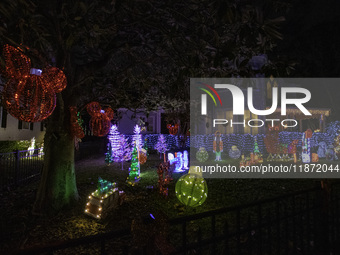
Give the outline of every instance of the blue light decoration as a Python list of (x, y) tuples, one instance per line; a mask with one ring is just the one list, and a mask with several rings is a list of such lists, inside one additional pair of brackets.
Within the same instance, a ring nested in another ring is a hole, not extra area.
[(175, 157), (173, 153), (168, 153), (168, 160), (170, 163), (170, 165), (173, 165), (174, 163), (175, 168), (174, 172), (183, 172), (188, 169), (188, 152), (186, 151), (182, 152), (184, 153), (179, 152), (175, 153), (176, 157)]
[(306, 133), (303, 133), (302, 142), (302, 154), (301, 152), (302, 159), (302, 163), (310, 163), (311, 159), (310, 146), (310, 138), (307, 138), (307, 137)]
[(186, 151), (183, 151), (183, 169), (185, 170), (189, 169), (188, 166), (189, 162), (188, 155), (188, 151), (184, 150)]
[(182, 169), (183, 165), (183, 154), (181, 152), (177, 152), (176, 158), (178, 159), (176, 163), (175, 172), (180, 172), (185, 170)]

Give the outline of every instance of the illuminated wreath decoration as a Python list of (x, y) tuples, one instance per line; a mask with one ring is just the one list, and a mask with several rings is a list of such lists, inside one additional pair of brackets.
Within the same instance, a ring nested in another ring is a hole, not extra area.
[(111, 126), (111, 122), (110, 122), (113, 118), (114, 114), (113, 110), (109, 107), (104, 110), (106, 111), (103, 110), (98, 102), (92, 102), (86, 105), (87, 109), (87, 110), (91, 117), (89, 125), (94, 135), (99, 137), (107, 135), (109, 133)]
[(169, 133), (172, 135), (176, 135), (178, 131), (179, 126), (178, 124), (172, 125), (168, 124), (167, 127), (168, 130), (169, 128)]
[(82, 121), (79, 115), (78, 114), (77, 109), (75, 106), (71, 106), (73, 107), (70, 107), (70, 113), (71, 131), (72, 135), (77, 137), (78, 138), (82, 139), (85, 135), (82, 126), (81, 128)]
[(67, 82), (65, 74), (59, 68), (48, 66), (42, 70), (31, 68), (31, 61), (23, 52), (20, 48), (16, 48), (9, 45), (4, 45), (4, 54), (6, 66), (6, 75), (8, 79), (4, 89), (4, 102), (9, 113), (16, 118), (26, 122), (39, 122), (50, 116), (55, 108), (56, 104), (56, 94), (66, 88)]

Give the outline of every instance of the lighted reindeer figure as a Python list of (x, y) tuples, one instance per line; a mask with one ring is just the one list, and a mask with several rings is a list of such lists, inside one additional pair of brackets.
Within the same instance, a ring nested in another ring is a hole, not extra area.
[(27, 151), (26, 156), (32, 157), (33, 153), (34, 153), (35, 145), (35, 138), (34, 136), (31, 140), (31, 143), (29, 147), (28, 148), (28, 153)]

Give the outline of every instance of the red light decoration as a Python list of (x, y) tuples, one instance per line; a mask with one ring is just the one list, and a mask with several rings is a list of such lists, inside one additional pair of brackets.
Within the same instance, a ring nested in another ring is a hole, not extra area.
[(73, 107), (70, 107), (70, 113), (71, 131), (72, 135), (78, 137), (76, 138), (82, 139), (85, 135), (83, 130), (78, 120), (77, 109), (75, 106), (71, 106)]
[(31, 60), (24, 54), (20, 48), (15, 48), (9, 45), (4, 45), (4, 54), (6, 66), (6, 74), (9, 79), (6, 84), (4, 90), (4, 101), (8, 112), (16, 118), (26, 122), (39, 122), (50, 116), (54, 110), (56, 105), (56, 97), (55, 93), (61, 92), (67, 86), (66, 78), (63, 72), (57, 68), (48, 66), (40, 76), (37, 69), (31, 69)]
[(168, 124), (167, 127), (168, 130), (169, 128), (169, 133), (172, 135), (176, 135), (178, 131), (179, 126), (178, 124), (172, 125)]
[(109, 133), (111, 126), (111, 122), (110, 122), (113, 118), (114, 114), (112, 109), (109, 107), (104, 110), (106, 111), (103, 110), (98, 102), (92, 102), (86, 105), (86, 107), (88, 112), (91, 116), (90, 122), (89, 124), (90, 128), (95, 136), (99, 136), (99, 137), (107, 135)]

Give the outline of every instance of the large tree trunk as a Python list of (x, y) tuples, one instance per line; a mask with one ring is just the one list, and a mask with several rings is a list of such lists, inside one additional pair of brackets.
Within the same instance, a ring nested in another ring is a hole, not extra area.
[(78, 193), (76, 183), (74, 160), (74, 138), (69, 132), (69, 122), (68, 113), (63, 104), (61, 97), (58, 97), (58, 103), (54, 113), (52, 115), (48, 120), (44, 142), (44, 165), (40, 183), (37, 194), (36, 200), (33, 209), (33, 213), (38, 214), (49, 214), (58, 211), (78, 199)]

